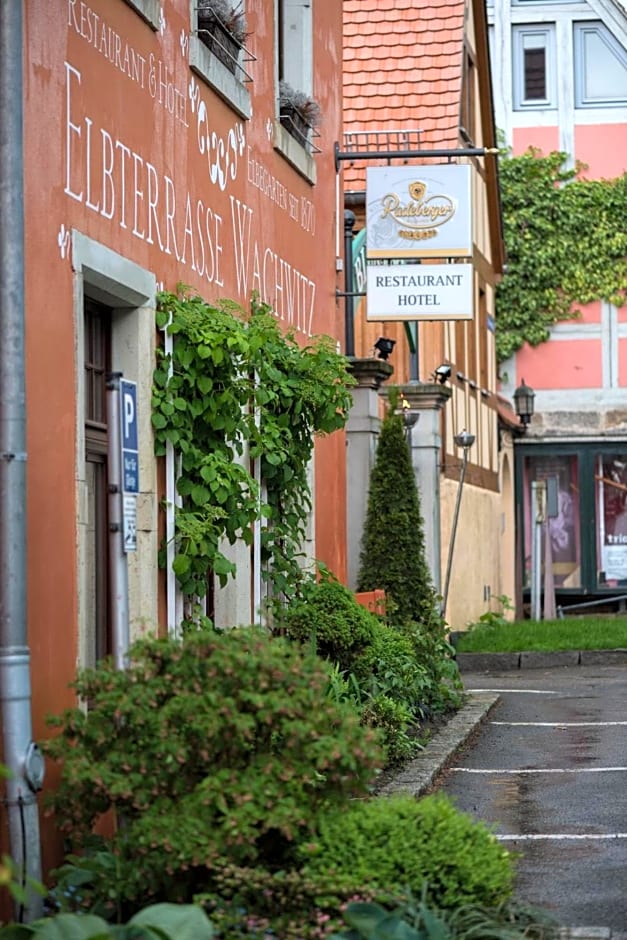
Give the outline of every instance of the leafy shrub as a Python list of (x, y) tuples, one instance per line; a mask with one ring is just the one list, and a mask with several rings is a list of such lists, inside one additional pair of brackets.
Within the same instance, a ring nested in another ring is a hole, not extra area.
[(348, 879), (352, 884), (356, 881), (365, 888), (384, 888), (391, 892), (399, 892), (407, 888), (419, 896), (426, 881), (429, 902), (444, 909), (453, 909), (467, 903), (495, 905), (511, 895), (514, 875), (511, 857), (487, 828), (456, 809), (452, 803), (440, 794), (418, 800), (405, 796), (354, 802), (340, 813), (332, 811), (320, 821), (316, 842), (301, 850), (306, 874), (315, 875), (324, 871), (335, 876), (339, 887)]
[(81, 674), (75, 684), (78, 695), (89, 704), (89, 711), (73, 708), (54, 721), (61, 734), (48, 743), (47, 753), (63, 761), (63, 777), (51, 801), (60, 825), (78, 845), (86, 840), (99, 816), (113, 809), (119, 825), (108, 846), (118, 858), (125, 899), (187, 900), (206, 884), (207, 872), (229, 860), (238, 864), (262, 864), (273, 870), (289, 862), (294, 843), (308, 835), (321, 811), (365, 791), (382, 757), (375, 732), (360, 725), (359, 715), (349, 703), (337, 704), (325, 697), (330, 671), (320, 659), (256, 628), (241, 629), (222, 634), (206, 632), (191, 634), (182, 641), (146, 640), (132, 648), (128, 671), (118, 672), (111, 663)]
[(350, 590), (328, 575), (318, 582), (304, 582), (301, 598), (291, 602), (279, 619), (278, 626), (289, 638), (303, 642), (311, 642), (320, 655), (338, 664), (343, 669), (351, 669), (355, 659), (372, 641), (378, 622), (377, 618), (358, 603)]
[(394, 413), (395, 403), (391, 398), (390, 408), (383, 422), (377, 448), (375, 463), (371, 473), (367, 512), (364, 528), (358, 578), (358, 591), (366, 591), (382, 588), (394, 603), (397, 622), (416, 621), (431, 621), (437, 606), (431, 574), (426, 560), (424, 528), (419, 496), (401, 416)]
[(344, 918), (350, 929), (331, 935), (330, 940), (387, 940), (391, 937), (407, 940), (478, 940), (485, 937), (494, 940), (557, 940), (561, 932), (558, 925), (548, 912), (509, 901), (492, 908), (486, 908), (475, 905), (465, 905), (454, 911), (440, 911), (425, 903), (424, 898), (417, 903), (410, 895), (405, 901), (392, 909), (374, 902), (354, 902), (349, 904), (344, 913)]
[(411, 638), (379, 621), (374, 628), (371, 641), (355, 661), (352, 670), (363, 688), (374, 695), (382, 693), (390, 698), (413, 707), (425, 699), (425, 690), (426, 669), (415, 653)]
[(266, 932), (283, 940), (318, 940), (342, 925), (341, 910), (354, 898), (369, 899), (376, 898), (393, 904), (399, 898), (391, 898), (388, 892), (362, 891), (358, 883), (349, 881), (339, 890), (332, 877), (322, 871), (314, 876), (296, 870), (272, 872), (258, 868), (250, 868), (228, 865), (215, 873), (210, 890), (196, 897), (202, 903), (218, 933), (225, 940), (237, 940), (241, 937), (266, 937)]
[(463, 686), (456, 661), (454, 648), (447, 638), (444, 625), (438, 618), (437, 622), (428, 625), (417, 623), (409, 623), (402, 625), (399, 629), (410, 641), (415, 656), (423, 670), (422, 707), (434, 712), (441, 712), (457, 708), (461, 705), (463, 698)]
[(379, 729), (384, 733), (383, 743), (386, 754), (386, 766), (391, 766), (402, 763), (414, 757), (420, 747), (419, 742), (408, 733), (411, 727), (415, 722), (415, 716), (407, 705), (384, 694), (379, 694), (366, 701), (362, 711), (362, 721), (371, 727)]

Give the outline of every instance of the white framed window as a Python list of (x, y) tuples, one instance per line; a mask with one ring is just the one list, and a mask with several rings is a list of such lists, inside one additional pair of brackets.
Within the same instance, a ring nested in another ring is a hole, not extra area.
[(189, 57), (190, 67), (201, 78), (244, 119), (249, 119), (252, 113), (250, 95), (247, 86), (252, 80), (247, 64), (254, 58), (246, 48), (247, 26), (246, 13), (243, 0), (190, 0), (190, 12), (192, 28), (190, 38)]
[(513, 62), (513, 97), (515, 110), (540, 109), (552, 109), (556, 107), (556, 62), (555, 29), (554, 24), (513, 26), (512, 44)]
[(627, 52), (605, 26), (600, 22), (574, 23), (574, 60), (575, 104), (576, 108), (605, 107), (627, 104)]
[(275, 6), (276, 20), (276, 84), (277, 120), (274, 138), (274, 146), (309, 182), (315, 182), (316, 174), (312, 153), (317, 149), (313, 144), (314, 127), (302, 125), (297, 116), (286, 116), (282, 106), (283, 94), (279, 91), (286, 88), (294, 91), (297, 100), (309, 98), (315, 107), (313, 85), (313, 31), (312, 4), (297, 0), (276, 0)]

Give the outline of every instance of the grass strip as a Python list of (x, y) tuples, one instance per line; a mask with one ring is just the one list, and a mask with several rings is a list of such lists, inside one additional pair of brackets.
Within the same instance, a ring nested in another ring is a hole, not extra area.
[(456, 645), (459, 652), (491, 652), (552, 651), (578, 649), (614, 649), (627, 648), (627, 614), (612, 617), (586, 616), (543, 621), (518, 621), (491, 623), (480, 623), (470, 626), (467, 631), (459, 635)]

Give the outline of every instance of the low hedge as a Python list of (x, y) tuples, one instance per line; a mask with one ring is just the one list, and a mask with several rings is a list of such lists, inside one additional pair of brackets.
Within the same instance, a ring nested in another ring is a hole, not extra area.
[(360, 884), (365, 889), (383, 888), (389, 892), (409, 890), (419, 896), (426, 884), (428, 901), (441, 909), (454, 909), (465, 904), (497, 905), (510, 897), (513, 889), (513, 856), (501, 846), (488, 828), (457, 809), (452, 802), (439, 793), (418, 800), (405, 795), (362, 802), (356, 801), (340, 811), (330, 811), (320, 823), (316, 841), (301, 848), (304, 871), (314, 877), (324, 872), (334, 878), (338, 887), (347, 882)]

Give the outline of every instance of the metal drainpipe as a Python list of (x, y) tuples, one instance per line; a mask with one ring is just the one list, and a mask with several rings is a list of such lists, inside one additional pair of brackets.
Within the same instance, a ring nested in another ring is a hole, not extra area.
[(356, 220), (355, 214), (349, 210), (344, 211), (345, 281), (345, 355), (350, 358), (355, 356), (354, 323), (353, 272), (353, 231)]
[[(22, 0), (0, 3), (0, 216), (2, 223), (0, 234), (0, 403), (0, 719), (2, 723), (4, 750), (3, 759), (11, 774), (5, 785), (11, 854), (23, 878), (41, 879), (41, 855), (36, 791), (43, 783), (43, 759), (32, 739), (31, 708), (30, 655), (27, 641), (26, 586), (26, 422), (24, 344), (23, 91)], [(25, 905), (19, 908), (19, 917), (28, 921), (40, 916), (43, 902), (38, 893), (29, 888)]]

